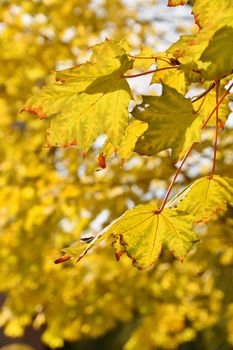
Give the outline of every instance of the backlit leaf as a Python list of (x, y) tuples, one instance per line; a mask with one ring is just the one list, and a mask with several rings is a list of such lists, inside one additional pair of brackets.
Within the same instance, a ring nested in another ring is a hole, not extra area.
[[(137, 120), (134, 119), (128, 126), (125, 131), (125, 133), (119, 146), (117, 153), (121, 160), (126, 160), (130, 158), (135, 147), (135, 145), (139, 137), (146, 131), (148, 127), (147, 123)], [(107, 158), (109, 158), (114, 152), (114, 151), (113, 147), (109, 141), (107, 141), (103, 147), (100, 152), (101, 155), (101, 153)]]
[[(159, 83), (164, 84), (175, 89), (182, 94), (185, 94), (187, 91), (187, 86), (184, 72), (179, 70), (180, 69), (168, 69), (170, 70), (165, 70), (159, 71), (154, 74), (152, 79), (152, 83)], [(158, 61), (158, 66), (159, 70), (160, 68), (171, 67), (171, 64), (162, 61)]]
[(196, 221), (207, 222), (212, 218), (216, 216), (217, 213), (224, 213), (227, 209), (227, 205), (233, 205), (233, 180), (228, 178), (222, 178), (218, 175), (214, 175), (213, 178), (205, 177), (199, 179), (185, 189), (180, 195), (176, 196), (177, 201), (181, 200), (178, 205), (178, 209), (189, 212), (197, 218)]
[[(83, 256), (87, 254), (88, 251), (97, 245), (102, 241), (108, 237), (108, 233), (107, 231), (108, 227), (105, 228), (105, 229), (88, 242), (89, 241), (86, 242), (81, 240), (76, 242), (72, 245), (66, 248), (63, 248), (62, 252), (65, 254), (63, 257), (59, 258), (55, 261), (55, 263), (59, 263), (64, 261), (59, 261), (57, 260), (61, 260), (65, 257), (65, 261), (70, 259), (71, 258), (77, 259), (78, 262)], [(70, 257), (68, 258), (66, 260), (66, 257)]]
[[(136, 54), (135, 56), (136, 58), (133, 67), (135, 69), (140, 69), (147, 70), (151, 65), (155, 64), (156, 60), (153, 56), (155, 56), (154, 50), (151, 48), (146, 46), (141, 48), (140, 53)], [(137, 58), (138, 57), (140, 58)]]
[(203, 27), (210, 26), (212, 29), (212, 25), (216, 25), (216, 23), (222, 22), (222, 25), (229, 24), (233, 25), (232, 24), (233, 19), (232, 14), (233, 8), (232, 4), (232, 0), (220, 0), (222, 1), (215, 0), (211, 1), (211, 6), (207, 6), (209, 5), (209, 1), (207, 0), (196, 0), (194, 5), (193, 7), (192, 14), (193, 12), (195, 18), (195, 22), (199, 25), (200, 28), (205, 28)]
[(115, 246), (117, 250), (116, 255), (119, 256), (124, 252), (132, 259), (133, 265), (140, 269), (146, 268), (152, 265), (160, 255), (162, 247), (169, 249), (177, 258), (182, 259), (190, 249), (193, 243), (197, 238), (196, 234), (192, 229), (192, 216), (177, 210), (171, 209), (165, 209), (159, 214), (157, 214), (154, 206), (150, 204), (145, 205), (140, 205), (133, 209), (128, 211), (114, 224), (110, 227), (109, 232), (113, 234), (116, 240)]
[[(216, 103), (216, 91), (213, 89), (207, 94), (203, 97), (193, 103), (193, 106), (196, 111), (198, 111), (198, 115), (202, 122), (204, 122), (213, 109)], [(218, 117), (222, 127), (225, 123), (231, 111), (231, 110), (228, 104), (229, 103), (228, 99), (224, 99), (220, 105), (218, 111)], [(216, 121), (214, 115), (213, 115), (208, 124), (209, 125), (214, 126), (216, 125)], [(219, 94), (219, 96), (222, 96), (225, 91), (224, 87), (220, 87)]]
[(112, 236), (114, 237), (114, 245), (116, 249), (116, 256), (118, 260), (124, 252), (132, 259), (133, 265), (139, 269), (144, 269), (149, 267), (156, 261), (160, 254), (163, 247), (172, 252), (178, 259), (182, 260), (192, 246), (193, 242), (197, 240), (197, 235), (192, 229), (193, 217), (187, 213), (174, 209), (164, 209), (160, 214), (156, 212), (156, 208), (150, 203), (145, 205), (140, 205), (133, 209), (127, 211), (119, 218), (106, 228), (88, 245), (83, 245), (82, 251), (82, 245), (78, 244), (72, 248), (65, 249), (65, 254), (70, 254), (79, 260), (92, 248), (103, 239)]
[(90, 61), (77, 67), (56, 73), (56, 81), (49, 85), (44, 87), (39, 93), (31, 97), (26, 104), (23, 110), (38, 115), (42, 118), (52, 116), (53, 118), (48, 133), (48, 146), (67, 146), (78, 145), (82, 152), (86, 153), (97, 137), (101, 134), (106, 134), (115, 149), (117, 149), (122, 137), (124, 131), (128, 123), (128, 104), (131, 97), (131, 93), (127, 81), (122, 76), (125, 72), (131, 68), (132, 64), (121, 45), (111, 41), (106, 42), (92, 47), (93, 55)]
[[(221, 77), (228, 73), (232, 67), (231, 64), (231, 54), (229, 54), (232, 40), (231, 29), (233, 26), (233, 4), (232, 0), (212, 1), (209, 7), (209, 0), (196, 0), (192, 12), (200, 30), (196, 34), (180, 36), (182, 37), (166, 51), (178, 58), (181, 64), (180, 69), (187, 69), (188, 66), (192, 67), (192, 71), (201, 77), (202, 75), (210, 80), (216, 78)], [(218, 63), (214, 64), (214, 56), (216, 59), (216, 54), (222, 70), (224, 62), (227, 62), (222, 73), (218, 68)], [(212, 64), (203, 64), (203, 62), (212, 62)], [(226, 60), (226, 57), (229, 57), (229, 64)], [(229, 28), (226, 33), (226, 26), (230, 27)], [(208, 67), (208, 73), (204, 72)]]

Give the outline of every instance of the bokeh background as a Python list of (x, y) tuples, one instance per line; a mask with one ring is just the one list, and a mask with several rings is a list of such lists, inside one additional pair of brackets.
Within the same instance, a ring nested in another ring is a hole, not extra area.
[[(169, 349), (190, 350), (229, 350), (233, 348), (233, 294), (232, 290), (233, 240), (233, 211), (230, 207), (225, 216), (201, 229), (201, 242), (196, 245), (183, 264), (164, 251), (158, 264), (146, 272), (138, 272), (125, 257), (116, 262), (111, 244), (104, 244), (78, 264), (68, 262), (63, 265), (54, 265), (53, 261), (59, 256), (62, 248), (79, 239), (81, 235), (95, 234), (129, 208), (149, 200), (160, 202), (177, 167), (171, 161), (168, 152), (162, 152), (156, 157), (145, 158), (135, 155), (122, 167), (117, 158), (110, 159), (106, 170), (97, 171), (98, 140), (84, 161), (76, 148), (49, 150), (45, 148), (47, 123), (20, 111), (27, 98), (47, 82), (52, 71), (69, 67), (86, 61), (91, 54), (90, 46), (108, 38), (119, 40), (125, 37), (130, 41), (136, 54), (143, 47), (149, 47), (156, 51), (163, 51), (183, 33), (190, 33), (196, 30), (189, 5), (167, 9), (165, 0), (0, 0), (0, 195), (0, 350), (43, 350), (58, 347), (69, 350), (139, 350)], [(189, 159), (174, 188), (174, 193), (199, 176), (207, 174), (211, 167), (213, 130), (209, 129), (203, 136), (203, 141)], [(220, 175), (233, 177), (232, 116), (220, 136), (217, 167)], [(135, 79), (132, 86), (136, 95), (151, 92), (156, 93), (156, 87), (148, 87), (150, 76), (145, 79)]]

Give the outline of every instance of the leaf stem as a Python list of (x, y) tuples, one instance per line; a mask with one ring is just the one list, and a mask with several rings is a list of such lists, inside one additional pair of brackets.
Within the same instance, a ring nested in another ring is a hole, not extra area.
[(171, 64), (171, 62), (170, 61), (160, 57), (156, 56), (134, 56), (129, 54), (128, 56), (135, 59), (151, 59), (163, 61), (169, 64)]
[(206, 94), (201, 102), (199, 107), (198, 108), (195, 112), (197, 114), (200, 110), (202, 107), (205, 101), (207, 94)]
[(233, 86), (233, 82), (229, 87), (224, 93), (221, 98), (220, 98), (211, 112), (205, 121), (202, 126), (202, 129), (204, 129), (207, 124), (214, 113), (218, 108), (221, 103), (230, 91)]
[(134, 78), (147, 75), (153, 73), (154, 73), (165, 70), (173, 69), (177, 69), (179, 67), (177, 66), (173, 66), (171, 67), (167, 67), (156, 69), (150, 71), (137, 74), (126, 76), (128, 75), (122, 75), (123, 78)]
[(216, 83), (214, 82), (212, 82), (208, 88), (202, 93), (193, 100), (192, 99), (192, 103), (196, 102), (197, 101), (208, 94), (215, 86)]
[[(219, 98), (219, 88), (220, 84), (218, 80), (216, 83), (215, 81), (216, 89), (216, 104), (204, 123), (203, 122), (202, 129), (204, 129), (210, 119), (216, 110), (216, 128), (215, 137), (214, 154), (214, 158), (212, 171), (209, 178), (212, 178), (215, 170), (216, 162), (217, 143), (218, 135), (218, 108), (219, 106), (226, 96), (230, 91), (233, 86), (233, 82), (229, 87), (224, 93), (220, 99)], [(167, 202), (169, 196), (176, 180), (183, 166), (183, 165), (191, 152), (195, 144), (194, 142), (189, 148), (186, 153), (182, 160), (182, 161), (175, 174), (171, 182), (164, 198), (161, 206), (159, 210), (156, 211), (157, 214), (161, 213), (165, 206)]]
[(191, 152), (195, 143), (193, 143), (189, 148), (186, 153), (181, 162), (181, 163), (178, 168), (170, 184), (165, 196), (163, 200), (163, 202), (159, 210), (155, 212), (158, 214), (161, 213), (165, 206), (167, 202), (169, 196), (171, 192), (173, 186), (187, 158)]
[(213, 165), (212, 170), (209, 176), (209, 179), (212, 179), (214, 175), (216, 166), (216, 162), (217, 148), (218, 139), (219, 117), (219, 107), (218, 103), (219, 99), (219, 90), (220, 84), (218, 80), (216, 83), (216, 106), (217, 104), (216, 113), (216, 122), (215, 133), (214, 148)]

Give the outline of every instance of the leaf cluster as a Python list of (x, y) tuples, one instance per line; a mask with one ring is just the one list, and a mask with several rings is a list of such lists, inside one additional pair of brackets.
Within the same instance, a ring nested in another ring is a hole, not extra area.
[[(183, 36), (165, 52), (155, 52), (154, 48), (142, 48), (136, 55), (134, 50), (149, 34), (154, 36), (153, 25), (140, 19), (139, 10), (153, 5), (153, 1), (139, 2), (138, 14), (119, 1), (104, 1), (98, 12), (89, 1), (43, 1), (31, 2), (14, 0), (14, 9), (6, 0), (0, 11), (1, 20), (6, 24), (0, 32), (1, 52), (1, 66), (0, 133), (4, 141), (0, 149), (1, 164), (0, 187), (1, 217), (0, 290), (7, 297), (0, 311), (0, 324), (9, 336), (22, 336), (26, 326), (31, 325), (36, 329), (44, 328), (42, 340), (52, 348), (62, 347), (65, 341), (75, 341), (100, 337), (121, 324), (132, 326), (123, 348), (129, 350), (158, 348), (177, 349), (183, 344), (197, 340), (205, 349), (217, 346), (228, 349), (233, 342), (231, 332), (233, 315), (232, 309), (231, 274), (233, 259), (232, 241), (233, 237), (232, 208), (233, 204), (232, 129), (226, 122), (230, 111), (227, 95), (221, 102), (218, 109), (218, 146), (216, 162), (217, 175), (211, 174), (213, 146), (216, 128), (216, 112), (207, 122), (207, 128), (201, 128), (216, 106), (217, 82), (219, 83), (219, 99), (225, 94), (232, 75), (231, 43), (232, 31), (232, 2), (228, 0), (211, 2), (196, 0), (193, 13), (199, 28), (195, 33)], [(152, 75), (151, 84), (161, 84), (162, 96), (137, 96), (130, 85), (134, 75)], [(194, 143), (192, 154), (170, 190), (171, 197), (163, 204), (162, 198), (175, 172)], [(68, 260), (65, 264), (54, 265), (60, 250), (64, 250)], [(109, 40), (105, 40), (105, 32), (115, 20), (116, 24)], [(194, 86), (197, 92), (192, 100), (186, 95)], [(29, 99), (23, 108), (26, 112), (16, 117), (28, 95)], [(170, 6), (183, 5), (184, 1), (169, 1)], [(47, 128), (48, 148), (42, 148)], [(34, 21), (25, 21), (25, 14), (30, 14)], [(129, 16), (135, 24), (131, 27), (127, 25)], [(106, 139), (98, 146), (99, 138), (104, 134)], [(98, 171), (97, 157), (104, 170)], [(55, 68), (55, 72), (48, 79), (48, 72)], [(72, 262), (86, 255), (77, 265)], [(132, 268), (131, 263), (139, 269), (147, 269), (142, 272)], [(87, 156), (82, 160), (77, 150)], [(127, 37), (132, 46), (126, 41), (122, 37)], [(155, 264), (159, 256), (161, 263)]]

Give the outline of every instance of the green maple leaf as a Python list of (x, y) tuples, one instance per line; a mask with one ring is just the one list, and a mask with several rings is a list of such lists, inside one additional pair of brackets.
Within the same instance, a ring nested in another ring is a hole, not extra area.
[(223, 178), (217, 175), (214, 175), (213, 178), (205, 177), (198, 179), (194, 183), (190, 185), (183, 191), (167, 204), (168, 207), (176, 205), (179, 210), (183, 211), (188, 212), (196, 217), (196, 221), (201, 222), (208, 222), (212, 218), (213, 218), (219, 213), (224, 213), (227, 209), (227, 205), (233, 205), (233, 179)]
[[(137, 119), (142, 120), (147, 122), (149, 126), (147, 130), (137, 143), (135, 150), (140, 154), (147, 155), (154, 155), (165, 149), (171, 148), (173, 158), (178, 159), (182, 158), (189, 147), (195, 142), (199, 142), (200, 140), (201, 121), (196, 116), (190, 100), (185, 98), (173, 88), (163, 85), (163, 95), (158, 97), (150, 96), (143, 97), (143, 104), (135, 111), (134, 115)], [(141, 107), (144, 110), (140, 110)]]
[(132, 259), (133, 265), (139, 269), (145, 269), (152, 265), (160, 255), (162, 247), (166, 247), (178, 258), (182, 260), (197, 239), (197, 235), (192, 229), (193, 216), (175, 209), (165, 209), (160, 213), (156, 213), (155, 205), (149, 204), (144, 205), (140, 205), (133, 209), (127, 211), (119, 218), (106, 228), (89, 244), (84, 244), (80, 245), (79, 243), (72, 247), (65, 250), (65, 254), (70, 254), (79, 260), (92, 248), (98, 244), (102, 240), (112, 236), (114, 237), (114, 246), (116, 249), (116, 257), (119, 259), (122, 254), (126, 252), (128, 256)]
[(131, 92), (127, 82), (123, 75), (128, 70), (132, 68), (132, 61), (128, 59), (125, 49), (126, 44), (124, 42), (116, 43), (111, 41), (107, 41), (92, 48), (93, 54), (90, 61), (82, 65), (56, 73), (55, 79), (56, 81), (41, 89), (39, 93), (31, 97), (27, 102), (23, 110), (31, 113), (39, 115), (42, 119), (49, 116), (53, 117), (48, 133), (48, 146), (61, 146), (78, 145), (82, 152), (86, 153), (97, 137), (101, 134), (106, 134), (115, 149), (117, 149), (125, 129), (128, 124), (128, 104), (131, 98)]
[(233, 71), (233, 54), (232, 56), (233, 48), (233, 28), (225, 26), (215, 32), (214, 36), (210, 39), (208, 47), (205, 49), (200, 58), (201, 62), (207, 62), (203, 65), (207, 67), (203, 71), (203, 77), (207, 80), (217, 80), (232, 73)]

